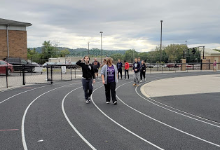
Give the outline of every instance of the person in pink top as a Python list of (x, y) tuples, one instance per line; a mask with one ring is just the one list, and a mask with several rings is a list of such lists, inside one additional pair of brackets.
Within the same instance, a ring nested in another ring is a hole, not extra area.
[(217, 65), (216, 59), (213, 64), (213, 71), (216, 72), (216, 63)]

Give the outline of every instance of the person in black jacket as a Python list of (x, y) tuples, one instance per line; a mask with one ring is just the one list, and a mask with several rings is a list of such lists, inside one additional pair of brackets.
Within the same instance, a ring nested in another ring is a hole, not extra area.
[(119, 78), (119, 72), (122, 80), (122, 63), (120, 59), (118, 59), (117, 67), (118, 71), (118, 80)]
[(82, 83), (84, 91), (85, 99), (87, 104), (90, 103), (91, 100), (90, 97), (92, 93), (93, 89), (93, 83), (95, 83), (95, 75), (93, 67), (90, 63), (89, 65), (89, 60), (90, 60), (89, 56), (85, 56), (85, 57), (75, 63), (78, 65), (81, 67), (82, 67)]
[(140, 82), (142, 82), (142, 76), (144, 79), (145, 82), (146, 80), (145, 79), (146, 67), (145, 63), (142, 59), (141, 63), (140, 74)]

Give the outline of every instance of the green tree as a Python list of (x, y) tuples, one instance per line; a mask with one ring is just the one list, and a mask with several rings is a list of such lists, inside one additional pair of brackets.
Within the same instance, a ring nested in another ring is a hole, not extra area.
[(60, 57), (65, 57), (65, 56), (70, 54), (69, 50), (67, 49), (63, 49), (65, 50), (61, 50), (60, 53)]
[(113, 58), (114, 61), (117, 61), (118, 59), (122, 60), (120, 61), (123, 62), (124, 56), (121, 54), (117, 53), (112, 55), (109, 57)]
[(180, 61), (183, 57), (183, 53), (186, 49), (187, 51), (187, 46), (185, 45), (176, 44), (173, 44), (169, 45), (164, 49), (168, 57), (168, 62), (180, 62)]
[(134, 58), (137, 58), (138, 56), (138, 52), (137, 52), (133, 49), (129, 49), (131, 50), (127, 50), (124, 55), (124, 60), (126, 60), (128, 62), (134, 62)]
[(50, 41), (44, 41), (42, 45), (43, 45), (42, 48), (41, 58), (46, 59), (44, 60), (48, 60), (50, 58), (54, 58), (58, 57), (58, 50), (55, 46), (54, 47)]

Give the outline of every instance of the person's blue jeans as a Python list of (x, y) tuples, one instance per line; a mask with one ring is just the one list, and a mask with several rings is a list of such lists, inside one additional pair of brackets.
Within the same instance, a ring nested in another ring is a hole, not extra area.
[(85, 99), (88, 100), (88, 97), (90, 97), (93, 91), (93, 79), (82, 79), (82, 83), (84, 92)]

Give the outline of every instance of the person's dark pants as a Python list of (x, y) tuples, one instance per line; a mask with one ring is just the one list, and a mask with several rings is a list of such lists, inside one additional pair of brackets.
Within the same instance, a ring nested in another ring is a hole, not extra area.
[(92, 93), (93, 89), (93, 84), (92, 86), (93, 80), (94, 79), (87, 79), (89, 80), (85, 79), (82, 79), (82, 83), (84, 92), (85, 99), (88, 100), (88, 97), (90, 97)]
[(129, 70), (125, 70), (125, 80), (126, 78), (126, 72), (129, 80)]
[(122, 68), (119, 68), (118, 71), (118, 80), (119, 78), (119, 72), (122, 80)]
[(145, 72), (144, 71), (140, 71), (140, 80), (142, 80), (142, 76), (143, 76), (145, 80)]
[(94, 68), (96, 69), (93, 69), (96, 77), (98, 77), (98, 68)]
[[(115, 91), (116, 87), (116, 82), (113, 82), (105, 84), (105, 88), (106, 102), (110, 102), (110, 100), (112, 96), (112, 98), (113, 104), (116, 100), (117, 102), (116, 97), (116, 89)], [(110, 97), (110, 93), (111, 93), (111, 97)]]

